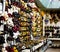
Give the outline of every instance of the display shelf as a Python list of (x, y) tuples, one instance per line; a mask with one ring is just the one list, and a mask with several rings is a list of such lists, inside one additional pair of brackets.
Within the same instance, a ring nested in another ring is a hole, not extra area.
[(26, 50), (22, 50), (22, 52), (31, 52), (30, 49), (24, 49)]
[[(49, 15), (51, 14), (45, 14), (43, 21), (43, 36), (44, 34), (47, 35), (44, 33), (51, 33), (52, 37), (54, 33), (57, 34), (58, 34), (57, 31), (59, 31), (60, 27), (60, 25), (59, 27), (60, 21), (58, 19), (57, 14), (53, 15), (55, 16), (55, 19), (52, 18), (54, 17), (50, 16), (54, 14)], [(55, 24), (56, 19), (57, 21)], [(55, 36), (56, 36), (56, 35), (55, 34)]]
[(24, 25), (20, 25), (20, 27), (29, 27), (30, 25), (31, 24), (27, 25), (28, 24)]
[(21, 30), (23, 31), (19, 31), (22, 32), (27, 32), (29, 30)]
[(51, 43), (50, 47), (54, 47), (59, 48), (60, 46), (60, 38), (47, 38), (47, 40), (51, 41)]
[[(7, 18), (3, 21), (7, 23), (4, 24), (4, 28), (5, 34), (4, 33), (5, 37), (4, 35), (5, 40), (3, 41), (5, 41), (4, 45), (6, 45), (6, 43), (9, 44), (5, 47), (3, 47), (4, 49), (8, 48), (9, 50), (10, 48), (13, 49), (14, 49), (15, 46), (15, 50), (13, 51), (17, 50), (19, 52), (19, 51), (20, 48), (25, 50), (29, 48), (32, 48), (32, 46), (34, 50), (34, 46), (36, 50), (37, 49), (41, 46), (40, 43), (42, 42), (37, 39), (40, 39), (41, 36), (40, 36), (42, 32), (41, 30), (43, 25), (42, 22), (42, 20), (40, 18), (43, 16), (40, 16), (40, 12), (36, 10), (38, 10), (38, 9), (35, 4), (35, 3), (30, 3), (30, 4), (29, 3), (30, 2), (26, 3), (22, 0), (18, 1), (19, 0), (14, 1), (13, 4), (10, 2), (14, 0), (8, 0), (10, 1), (6, 0), (6, 4), (7, 10), (5, 7), (6, 11), (6, 14), (4, 13), (5, 14), (4, 17), (5, 19), (5, 17)], [(29, 5), (32, 4), (30, 5), (32, 6), (28, 6), (26, 5), (29, 4)], [(36, 35), (34, 38), (34, 33)], [(17, 47), (18, 49), (18, 50), (16, 49)], [(9, 52), (8, 50), (6, 51)], [(12, 50), (9, 51), (11, 52)], [(6, 28), (5, 26), (6, 24)], [(38, 29), (38, 33), (37, 31)], [(39, 45), (37, 45), (38, 43)], [(17, 45), (18, 44), (20, 45)], [(19, 47), (20, 46), (22, 47)]]
[[(36, 51), (45, 51), (47, 49), (48, 45), (46, 44), (46, 42), (45, 43), (43, 43), (44, 41), (41, 40), (42, 41), (36, 44), (34, 44), (30, 49), (26, 49), (26, 50), (30, 50), (30, 52), (36, 52)], [(45, 40), (45, 41), (47, 41)], [(44, 47), (43, 46), (44, 46)], [(23, 51), (23, 50), (22, 51)]]
[(34, 51), (44, 45), (42, 44), (44, 43), (41, 43), (37, 44), (37, 45), (32, 47), (33, 52)]
[(57, 40), (55, 41), (59, 40), (60, 42), (60, 38), (46, 38), (49, 40)]

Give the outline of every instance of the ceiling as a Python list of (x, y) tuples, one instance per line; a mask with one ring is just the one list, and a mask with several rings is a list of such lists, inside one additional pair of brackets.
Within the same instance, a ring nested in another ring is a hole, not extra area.
[(35, 0), (35, 4), (36, 3), (39, 8), (40, 6), (40, 9), (45, 10), (60, 10), (60, 0)]

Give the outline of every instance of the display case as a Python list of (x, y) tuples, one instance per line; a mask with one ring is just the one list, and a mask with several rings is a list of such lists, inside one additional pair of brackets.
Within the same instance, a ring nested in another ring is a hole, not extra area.
[[(45, 15), (43, 21), (44, 22), (43, 25), (43, 36), (47, 37), (48, 40), (52, 41), (52, 47), (59, 47), (60, 43), (60, 32), (59, 34), (60, 30), (60, 24), (59, 26), (60, 22), (60, 19), (58, 15), (56, 14), (58, 13), (53, 13), (49, 14), (49, 13)], [(56, 40), (57, 40), (57, 41), (56, 42)], [(56, 43), (57, 42), (59, 43)]]
[(5, 6), (4, 4), (5, 8), (4, 12), (5, 10), (4, 14), (0, 17), (0, 28), (1, 26), (0, 31), (1, 31), (0, 34), (1, 34), (0, 37), (1, 37), (0, 41), (2, 45), (2, 50), (1, 48), (2, 52), (6, 51), (9, 52), (10, 49), (10, 52), (14, 51), (19, 52), (26, 49), (31, 49), (32, 48), (33, 50), (35, 45), (36, 47), (35, 48), (37, 49), (43, 45), (44, 38), (43, 35), (43, 22), (42, 17), (40, 13), (40, 9), (36, 6), (34, 2), (31, 0), (29, 2), (25, 2), (25, 0), (6, 0), (5, 4), (4, 2)]

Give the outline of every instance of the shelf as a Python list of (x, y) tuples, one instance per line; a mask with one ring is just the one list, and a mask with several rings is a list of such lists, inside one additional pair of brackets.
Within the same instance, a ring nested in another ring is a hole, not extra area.
[(22, 21), (22, 20), (19, 22), (24, 22), (31, 23), (31, 21)]
[(28, 30), (20, 30), (20, 32), (26, 32), (30, 30)]
[(54, 32), (54, 30), (45, 30), (45, 32)]
[(30, 52), (30, 49), (24, 49), (26, 50), (22, 50), (22, 52)]
[(33, 52), (34, 51), (42, 46), (43, 46), (43, 42), (42, 42), (38, 44), (37, 45), (32, 47)]
[(46, 38), (49, 40), (60, 40), (60, 38)]
[(20, 25), (20, 27), (29, 27), (29, 25), (27, 26), (28, 25), (24, 26)]

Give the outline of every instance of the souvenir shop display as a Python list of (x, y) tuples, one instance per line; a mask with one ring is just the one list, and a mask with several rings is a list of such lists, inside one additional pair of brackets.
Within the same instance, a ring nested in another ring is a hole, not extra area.
[[(26, 0), (6, 0), (5, 5), (5, 11), (1, 17), (0, 15), (0, 26), (3, 25), (4, 29), (3, 30), (1, 29), (0, 35), (1, 33), (0, 38), (0, 43), (1, 41), (0, 45), (1, 43), (3, 45), (2, 52), (4, 52), (5, 49), (5, 52), (18, 52), (24, 49), (29, 48), (30, 48), (36, 44), (37, 44), (42, 41), (39, 41), (42, 35), (42, 31), (43, 25), (42, 16), (40, 14), (39, 8), (35, 5), (34, 0), (28, 0), (30, 1)], [(35, 41), (35, 39), (38, 39), (38, 41)]]

